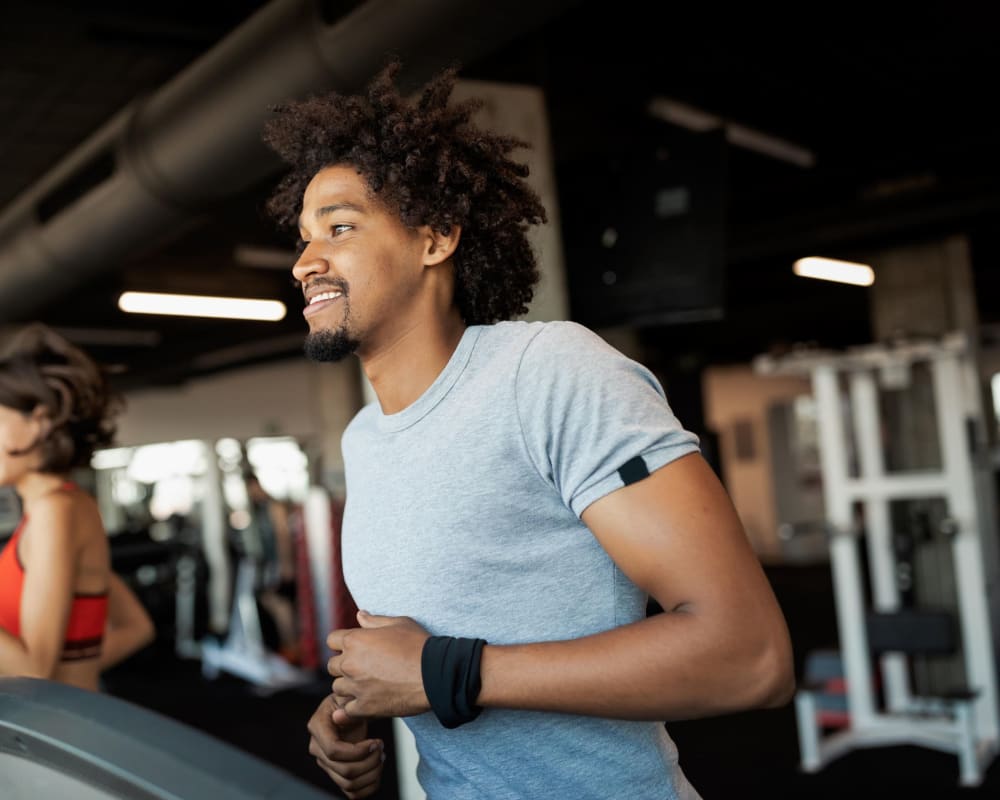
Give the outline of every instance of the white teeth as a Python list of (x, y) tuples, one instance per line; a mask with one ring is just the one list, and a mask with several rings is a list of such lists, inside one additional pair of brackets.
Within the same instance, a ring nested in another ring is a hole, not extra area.
[(326, 292), (317, 294), (309, 299), (309, 306), (317, 302), (333, 299), (341, 296), (343, 294), (338, 291), (333, 291), (331, 292)]

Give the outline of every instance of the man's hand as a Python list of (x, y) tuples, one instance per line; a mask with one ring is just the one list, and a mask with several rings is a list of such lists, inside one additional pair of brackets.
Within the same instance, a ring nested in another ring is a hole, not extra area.
[(318, 764), (331, 778), (350, 800), (358, 800), (372, 796), (379, 790), (384, 760), (384, 743), (379, 740), (367, 739), (367, 722), (363, 720), (350, 722), (345, 725), (335, 724), (333, 717), (336, 706), (333, 698), (329, 696), (323, 700), (311, 718), (307, 726), (311, 736), (309, 751), (316, 759)]
[(339, 725), (363, 718), (415, 715), (429, 710), (430, 706), (424, 691), (421, 670), (421, 656), (424, 643), (430, 635), (411, 618), (378, 616), (359, 611), (358, 618), (361, 628), (335, 630), (328, 636), (327, 645), (338, 653), (328, 661), (328, 671), (334, 677), (333, 690), (337, 705), (332, 720)]

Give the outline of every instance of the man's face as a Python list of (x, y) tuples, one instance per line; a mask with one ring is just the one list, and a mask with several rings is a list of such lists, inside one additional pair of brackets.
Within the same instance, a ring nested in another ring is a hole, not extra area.
[(306, 343), (306, 354), (316, 361), (335, 361), (356, 350), (362, 355), (390, 341), (394, 332), (404, 326), (423, 270), (423, 239), (419, 231), (406, 228), (398, 217), (373, 200), (362, 177), (350, 166), (339, 165), (325, 168), (316, 174), (304, 192), (299, 232), (305, 248), (293, 268), (293, 275), (302, 285), (306, 306), (303, 312), (310, 330)]

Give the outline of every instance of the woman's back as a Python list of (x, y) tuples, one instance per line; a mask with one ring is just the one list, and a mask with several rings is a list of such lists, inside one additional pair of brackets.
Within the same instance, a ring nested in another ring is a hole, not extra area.
[(106, 623), (110, 569), (109, 545), (96, 504), (90, 496), (72, 484), (62, 484), (26, 505), (24, 518), (17, 534), (10, 540), (23, 575), (20, 599), (19, 630), (13, 632), (46, 653), (52, 648), (55, 634), (52, 628), (59, 627), (60, 647), (50, 678), (95, 691), (98, 686), (101, 646)]

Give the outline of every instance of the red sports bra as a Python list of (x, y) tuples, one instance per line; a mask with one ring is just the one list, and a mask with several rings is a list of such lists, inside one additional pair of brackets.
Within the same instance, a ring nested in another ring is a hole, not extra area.
[[(74, 594), (61, 657), (61, 661), (72, 661), (96, 657), (100, 654), (107, 615), (108, 594)], [(0, 554), (0, 626), (15, 636), (20, 636), (20, 606), (25, 572), (17, 550), (20, 537), (27, 517), (23, 517), (18, 527)]]

